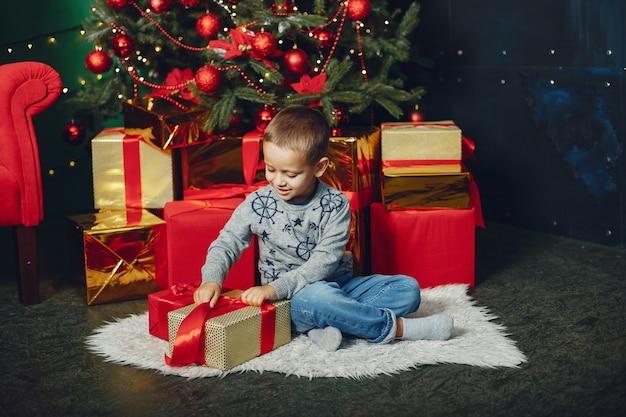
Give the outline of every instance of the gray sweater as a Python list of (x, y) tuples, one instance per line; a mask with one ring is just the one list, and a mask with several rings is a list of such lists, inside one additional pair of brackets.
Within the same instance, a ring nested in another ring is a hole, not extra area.
[(349, 237), (351, 216), (349, 201), (342, 193), (324, 183), (318, 181), (316, 190), (308, 201), (301, 203), (289, 203), (280, 199), (271, 185), (250, 194), (235, 210), (215, 241), (209, 246), (205, 263), (202, 268), (202, 282), (216, 282), (221, 284), (231, 267), (239, 258), (243, 250), (249, 246), (252, 236), (257, 235), (259, 244), (259, 256), (258, 267), (263, 285), (269, 284), (274, 288), (279, 299), (289, 298), (309, 283), (326, 279), (331, 279), (350, 272), (352, 268), (351, 254), (344, 250)]

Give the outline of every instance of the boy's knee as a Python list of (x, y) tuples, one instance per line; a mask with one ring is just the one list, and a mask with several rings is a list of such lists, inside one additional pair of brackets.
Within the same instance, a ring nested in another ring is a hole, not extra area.
[(311, 303), (317, 303), (321, 299), (325, 299), (327, 291), (332, 287), (334, 283), (323, 281), (318, 281), (307, 285), (291, 297), (291, 305), (297, 307), (301, 306), (305, 306)]
[(408, 276), (401, 276), (405, 294), (406, 298), (405, 299), (407, 303), (406, 310), (407, 308), (407, 313), (413, 312), (417, 310), (421, 302), (421, 290), (418, 282), (415, 278)]

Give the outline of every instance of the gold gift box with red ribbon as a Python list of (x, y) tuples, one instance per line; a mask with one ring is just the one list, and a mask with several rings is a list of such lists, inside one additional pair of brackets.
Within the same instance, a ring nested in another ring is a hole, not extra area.
[[(168, 313), (169, 356), (165, 358), (169, 366), (183, 366), (195, 363), (204, 365), (224, 371), (231, 369), (245, 362), (286, 344), (291, 340), (290, 300), (268, 301), (260, 307), (246, 305), (238, 298), (242, 291), (235, 290), (223, 293), (214, 308), (209, 308), (208, 303), (187, 306)], [(197, 329), (204, 329), (200, 333)]]
[(462, 164), (462, 131), (453, 121), (437, 121), (435, 122), (399, 122), (385, 123), (381, 125), (381, 155), (383, 171), (390, 167), (405, 173), (442, 173), (461, 172)]
[(452, 121), (438, 121), (434, 122), (404, 122), (384, 123), (381, 127), (382, 200), (387, 210), (418, 208), (470, 208), (470, 174), (462, 171), (463, 147), (463, 137), (460, 128)]
[(171, 151), (163, 150), (144, 140), (142, 136), (126, 134), (122, 128), (112, 128), (101, 131), (91, 140), (94, 207), (98, 209), (150, 208), (162, 208), (166, 202), (176, 199), (180, 189), (174, 167)]
[(163, 97), (144, 97), (123, 102), (123, 113), (124, 127), (127, 134), (138, 134), (161, 149), (167, 149), (186, 146), (193, 143), (209, 140), (209, 136), (203, 129), (204, 125), (209, 114), (209, 110), (195, 103), (181, 98)]
[[(201, 199), (210, 190), (218, 188), (223, 189), (225, 184), (231, 186), (231, 191), (249, 185), (261, 183), (265, 180), (264, 166), (262, 158), (260, 132), (253, 132), (243, 136), (216, 136), (210, 141), (185, 147), (181, 151), (182, 181), (185, 199)], [(224, 195), (224, 198), (233, 197), (236, 195)]]
[(142, 298), (167, 286), (166, 243), (166, 226), (164, 221), (146, 210), (137, 209), (105, 210), (91, 214), (68, 216), (69, 228), (68, 232), (71, 264), (73, 278), (83, 286), (87, 304), (91, 305)]
[[(329, 141), (328, 154), (331, 163), (321, 179), (341, 191), (358, 192), (365, 191), (370, 193), (377, 184), (380, 160), (380, 129), (373, 127), (363, 127), (339, 131), (338, 135), (331, 137)], [(367, 188), (373, 188), (369, 192)]]

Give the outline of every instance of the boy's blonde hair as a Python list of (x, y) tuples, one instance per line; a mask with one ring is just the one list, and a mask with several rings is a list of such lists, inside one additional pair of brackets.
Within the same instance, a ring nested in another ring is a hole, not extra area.
[(263, 140), (274, 144), (279, 147), (301, 152), (311, 164), (315, 164), (322, 158), (326, 156), (330, 133), (330, 128), (328, 123), (322, 113), (318, 111), (302, 105), (293, 105), (285, 108), (280, 111), (274, 116), (265, 129), (263, 136)]

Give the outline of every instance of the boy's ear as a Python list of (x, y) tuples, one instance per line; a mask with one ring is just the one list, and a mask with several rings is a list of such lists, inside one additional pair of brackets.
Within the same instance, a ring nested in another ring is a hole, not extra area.
[(330, 161), (328, 157), (324, 156), (326, 157), (323, 157), (316, 163), (315, 168), (315, 176), (318, 178), (322, 176), (329, 165)]

